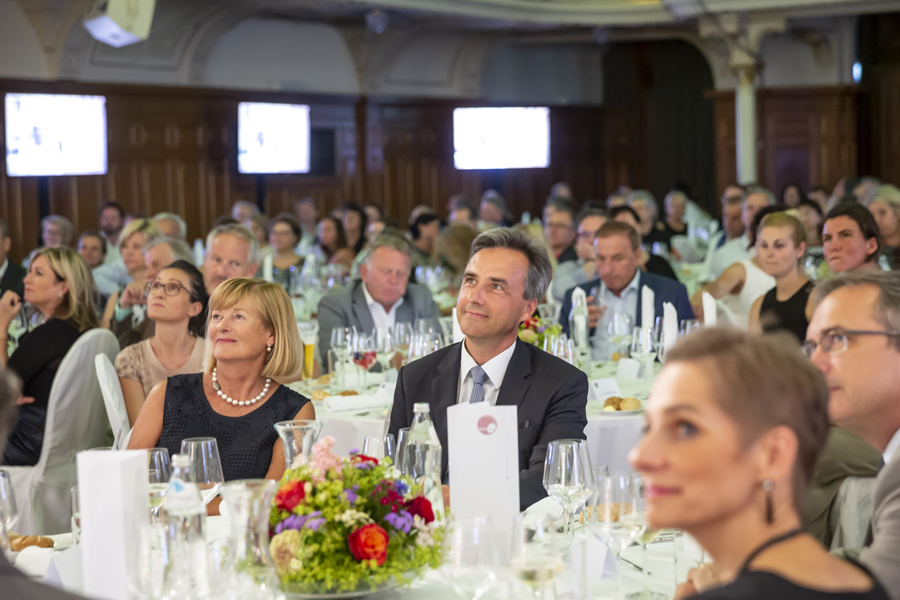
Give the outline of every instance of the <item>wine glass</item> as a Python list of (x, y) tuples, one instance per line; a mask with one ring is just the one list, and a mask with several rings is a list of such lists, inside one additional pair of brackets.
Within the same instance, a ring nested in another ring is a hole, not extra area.
[(5, 524), (6, 532), (10, 531), (18, 519), (18, 514), (16, 500), (14, 490), (12, 484), (9, 470), (5, 468), (0, 468), (0, 518), (2, 518)]
[(193, 480), (201, 491), (204, 504), (208, 504), (216, 495), (220, 486), (225, 481), (216, 439), (211, 437), (184, 438), (181, 445), (181, 454), (187, 455), (191, 462), (190, 472)]
[(352, 361), (360, 370), (361, 385), (364, 390), (368, 385), (368, 370), (376, 363), (377, 357), (375, 338), (374, 336), (361, 333), (353, 339), (353, 346)]
[(571, 539), (574, 534), (574, 516), (577, 511), (593, 493), (594, 485), (587, 442), (583, 440), (568, 439), (551, 441), (548, 445), (543, 474), (543, 484), (549, 495), (562, 506), (565, 514), (565, 533)]
[[(591, 523), (592, 532), (605, 544), (619, 561), (621, 552), (631, 543), (633, 531), (639, 527), (640, 521), (634, 515), (637, 505), (634, 476), (631, 472), (614, 470), (607, 473), (597, 487), (598, 497), (596, 512), (596, 518)], [(616, 574), (618, 589), (622, 591), (622, 564), (617, 562)]]
[(498, 564), (494, 533), (490, 518), (486, 517), (476, 517), (467, 519), (455, 519), (448, 527), (445, 544), (445, 556), (439, 571), (457, 595), (467, 600), (478, 600), (496, 581), (496, 568)]
[(23, 304), (16, 316), (12, 320), (9, 325), (8, 334), (11, 340), (17, 345), (19, 339), (24, 333), (28, 331), (28, 319), (25, 310), (24, 304)]
[(394, 437), (391, 433), (384, 436), (365, 436), (362, 454), (379, 460), (388, 457), (392, 459), (395, 455), (395, 446)]
[(630, 529), (632, 541), (640, 545), (642, 560), (642, 590), (625, 595), (628, 600), (666, 600), (667, 596), (649, 590), (648, 545), (653, 542), (659, 534), (660, 530), (652, 527), (648, 524), (644, 516), (645, 508), (643, 493), (642, 479), (639, 474), (634, 474), (631, 478), (635, 508), (631, 513), (632, 517), (628, 521), (633, 525)]
[(683, 337), (691, 333), (700, 329), (700, 321), (696, 319), (685, 319), (680, 321), (679, 328), (679, 336)]
[(159, 515), (160, 509), (164, 503), (169, 481), (171, 476), (171, 464), (169, 454), (167, 448), (153, 448), (148, 451), (149, 459), (149, 478), (150, 520), (151, 524), (155, 524), (159, 523)]
[(406, 427), (398, 430), (397, 446), (395, 456), (396, 454), (396, 460), (394, 461), (395, 467), (399, 470), (401, 474), (406, 474), (404, 471), (404, 459), (409, 438), (410, 428)]
[(396, 323), (391, 332), (391, 342), (393, 351), (400, 354), (402, 359), (401, 363), (406, 364), (410, 351), (410, 347), (412, 340), (412, 335), (413, 331), (410, 323)]
[(626, 346), (631, 343), (633, 334), (634, 326), (633, 320), (628, 314), (622, 313), (614, 313), (610, 315), (607, 330), (609, 340), (615, 345), (619, 355), (623, 357), (627, 356)]
[(388, 329), (383, 329), (379, 328), (372, 333), (375, 340), (376, 359), (378, 363), (382, 368), (382, 372), (386, 372), (390, 367), (390, 361), (395, 354), (393, 347), (392, 331)]
[(654, 361), (657, 355), (657, 345), (654, 343), (652, 327), (634, 328), (631, 350), (631, 357), (636, 359), (643, 365), (644, 383), (648, 391), (652, 385), (654, 374)]
[(541, 598), (545, 589), (563, 569), (563, 561), (558, 552), (559, 544), (551, 543), (554, 527), (548, 518), (531, 519), (520, 513), (515, 519), (510, 550), (509, 569), (515, 579), (522, 582), (529, 587), (534, 598)]
[(331, 349), (334, 353), (338, 363), (342, 366), (348, 359), (352, 345), (354, 330), (348, 327), (336, 327), (331, 330), (330, 339)]

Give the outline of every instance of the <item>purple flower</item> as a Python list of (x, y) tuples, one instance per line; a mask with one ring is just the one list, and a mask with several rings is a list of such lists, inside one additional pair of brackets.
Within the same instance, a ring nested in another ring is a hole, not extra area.
[(395, 482), (395, 488), (397, 492), (402, 495), (406, 494), (408, 490), (408, 485), (398, 478)]
[(408, 534), (413, 526), (413, 517), (407, 512), (402, 510), (396, 513), (389, 513), (383, 519), (395, 529), (404, 533)]
[(364, 462), (359, 462), (354, 464), (354, 466), (358, 469), (368, 470), (373, 468), (376, 466), (374, 463), (366, 461), (362, 461)]
[(538, 327), (538, 332), (543, 334), (547, 327), (542, 325), (543, 326)]
[(325, 523), (325, 518), (314, 518), (316, 519), (311, 519), (307, 521), (305, 527), (313, 531), (317, 531), (319, 527)]
[(359, 486), (355, 483), (352, 488), (344, 490), (345, 497), (351, 504), (355, 504), (358, 498), (358, 493)]
[(357, 454), (360, 452), (358, 448), (351, 448), (349, 451), (349, 455), (353, 456), (351, 455)]
[(281, 533), (285, 530), (291, 529), (298, 530), (302, 529), (309, 517), (305, 515), (291, 515), (278, 524), (275, 530), (276, 534)]

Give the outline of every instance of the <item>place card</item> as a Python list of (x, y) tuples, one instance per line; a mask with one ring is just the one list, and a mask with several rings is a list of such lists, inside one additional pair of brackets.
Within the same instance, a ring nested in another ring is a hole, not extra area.
[(618, 364), (616, 378), (625, 379), (638, 379), (641, 366), (640, 361), (628, 358), (623, 358), (618, 361)]
[(81, 542), (83, 557), (84, 596), (106, 600), (126, 600), (129, 577), (133, 569), (132, 559), (137, 553), (140, 528), (149, 524), (148, 455), (147, 450), (126, 450), (114, 452), (85, 451), (77, 454), (77, 470), (80, 498)]
[(519, 482), (517, 406), (492, 406), (486, 402), (458, 404), (447, 409), (450, 503), (454, 516), (458, 518), (490, 517), (501, 548), (507, 548), (513, 522), (519, 511)]
[[(585, 545), (586, 559), (587, 564), (592, 566), (588, 571), (588, 578), (594, 580), (605, 579), (615, 577), (616, 573), (616, 566), (615, 555), (609, 551), (608, 547), (595, 536), (587, 536)], [(601, 568), (593, 568), (597, 566), (601, 566)]]
[(588, 400), (603, 402), (608, 398), (614, 396), (621, 397), (621, 393), (617, 382), (615, 378), (606, 378), (602, 379), (597, 379), (589, 381), (589, 391)]

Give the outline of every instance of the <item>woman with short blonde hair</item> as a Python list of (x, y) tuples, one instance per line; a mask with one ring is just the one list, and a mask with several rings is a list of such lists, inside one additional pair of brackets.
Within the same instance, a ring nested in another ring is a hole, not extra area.
[[(15, 292), (7, 291), (0, 299), (0, 368), (4, 367), (16, 373), (23, 382), (21, 406), (16, 426), (11, 434), (4, 454), (3, 465), (35, 465), (40, 457), (50, 392), (58, 367), (69, 350), (82, 333), (98, 326), (93, 300), (94, 280), (90, 269), (77, 251), (68, 247), (43, 248), (34, 256), (24, 281), (24, 298), (20, 298)], [(43, 322), (19, 338), (17, 349), (7, 359), (7, 343), (6, 334), (13, 319), (21, 313), (24, 317), (23, 301), (28, 303), (34, 312), (32, 318)]]
[(98, 287), (101, 294), (109, 297), (102, 319), (103, 328), (109, 328), (118, 302), (127, 287), (132, 287), (134, 297), (142, 298), (147, 281), (145, 276), (146, 268), (143, 251), (145, 246), (163, 235), (155, 220), (140, 218), (131, 221), (125, 226), (120, 234), (118, 247), (122, 263), (104, 265), (96, 270)]
[(273, 426), (277, 422), (298, 419), (315, 419), (315, 411), (308, 399), (277, 383), (296, 376), (302, 365), (302, 349), (290, 299), (280, 286), (259, 279), (236, 278), (227, 280), (216, 288), (209, 301), (205, 369), (203, 373), (173, 376), (155, 386), (142, 407), (133, 431), (129, 449), (165, 447), (172, 453), (179, 452), (182, 439), (193, 437), (215, 437), (217, 441), (226, 480), (262, 478), (279, 479), (285, 470), (285, 461), (281, 442)]

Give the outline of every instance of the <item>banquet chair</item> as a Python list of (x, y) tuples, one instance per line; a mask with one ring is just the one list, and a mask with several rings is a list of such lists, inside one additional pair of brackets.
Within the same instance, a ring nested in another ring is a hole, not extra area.
[(41, 454), (36, 465), (28, 467), (14, 466), (8, 468), (17, 500), (19, 515), (15, 530), (22, 534), (57, 534), (70, 531), (72, 511), (70, 489), (77, 484), (76, 459), (77, 452), (102, 445), (106, 435), (108, 422), (95, 369), (85, 368), (96, 355), (101, 353), (112, 359), (119, 351), (119, 342), (111, 331), (103, 329), (93, 329), (81, 335), (62, 360), (51, 387)]
[(109, 423), (114, 436), (113, 449), (118, 450), (124, 448), (125, 439), (130, 430), (130, 424), (125, 403), (124, 394), (113, 363), (106, 354), (98, 353), (94, 359), (97, 377), (104, 402)]

